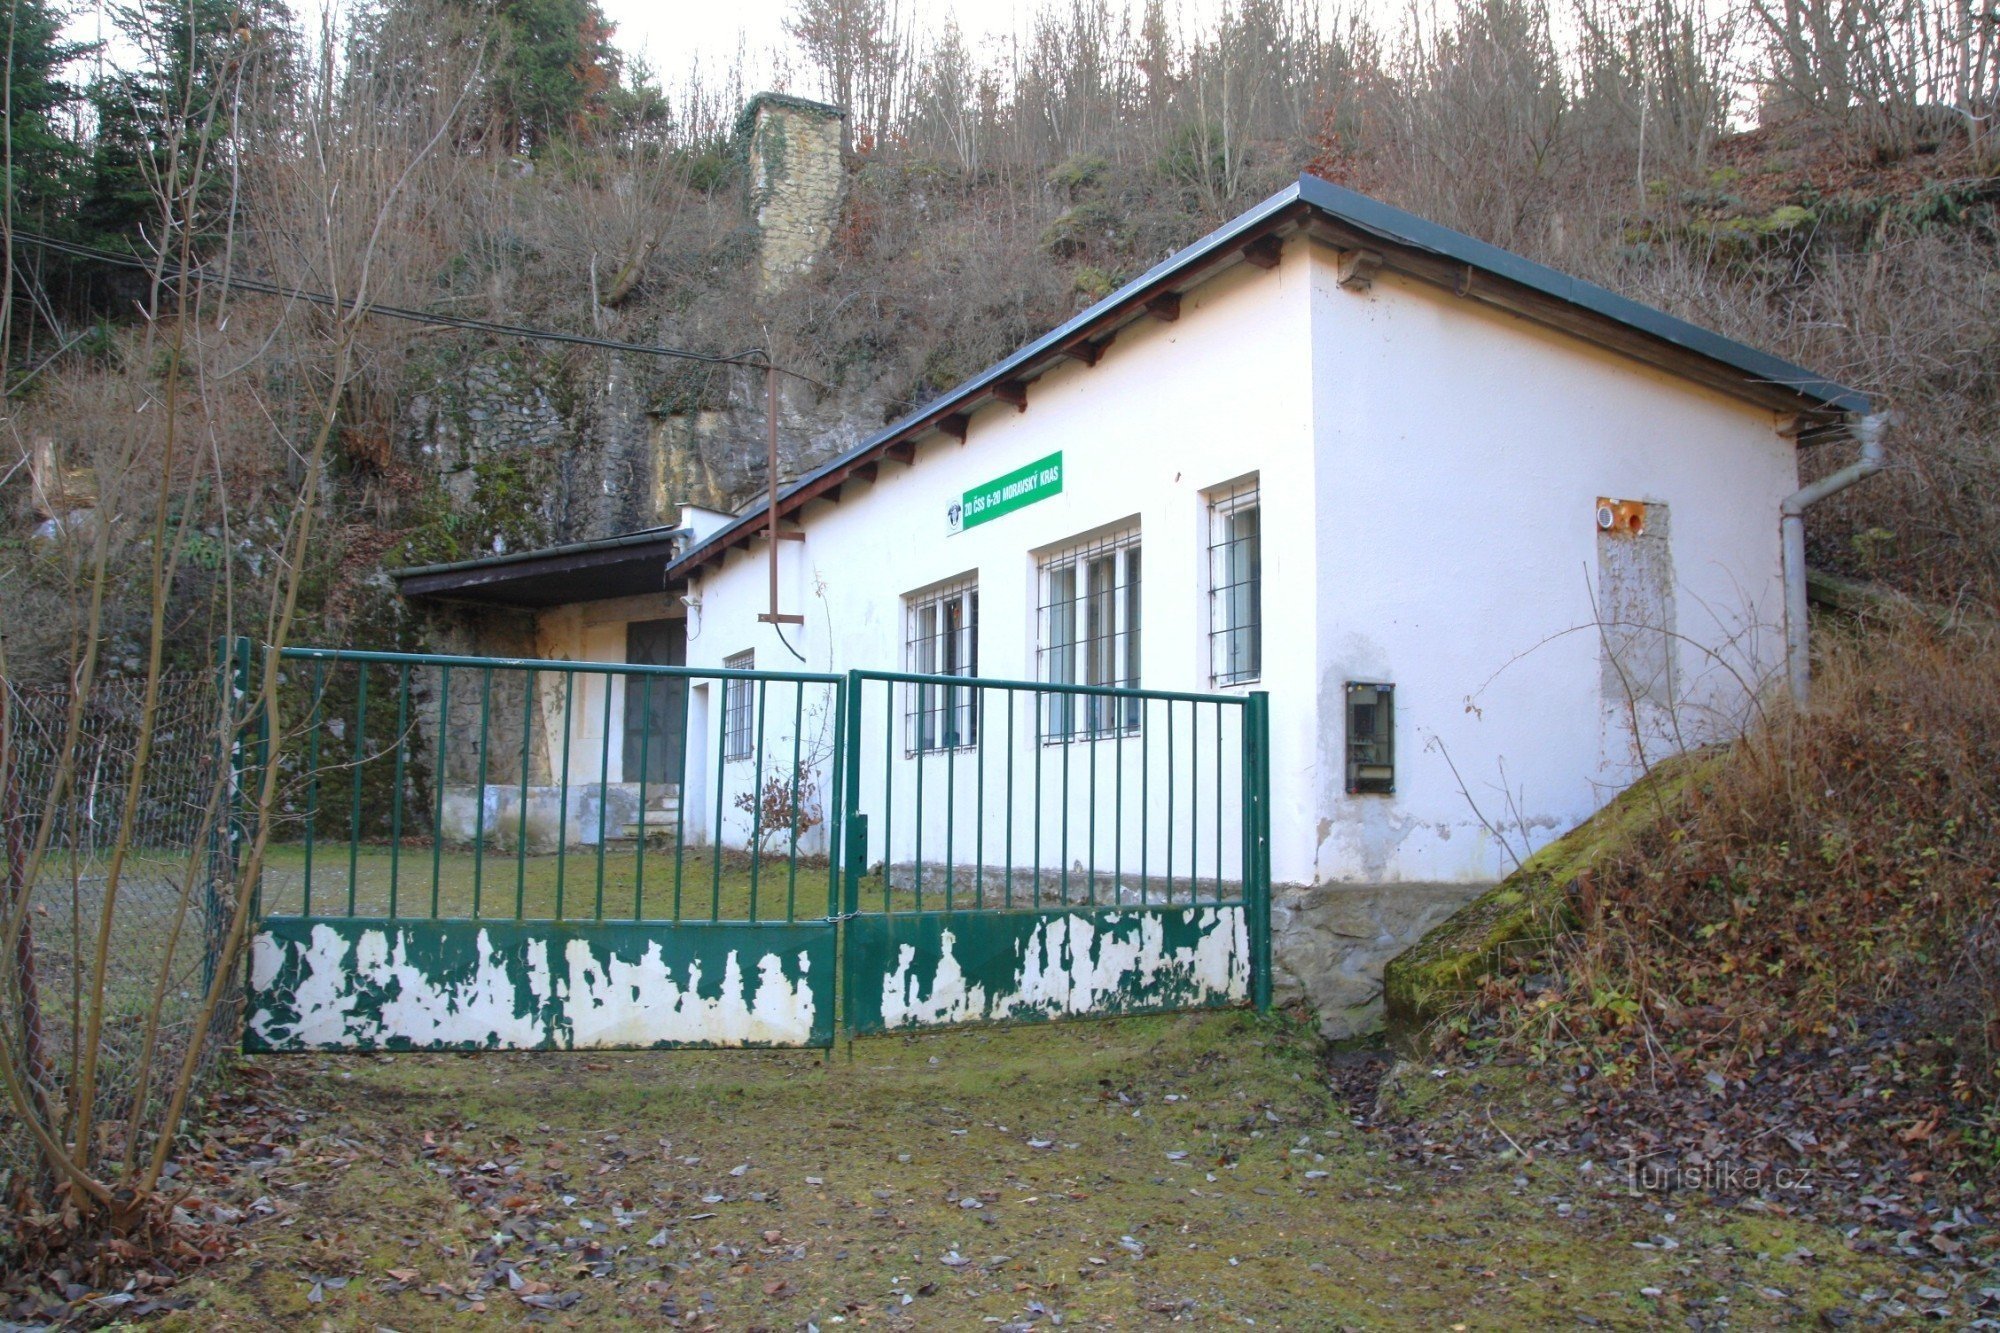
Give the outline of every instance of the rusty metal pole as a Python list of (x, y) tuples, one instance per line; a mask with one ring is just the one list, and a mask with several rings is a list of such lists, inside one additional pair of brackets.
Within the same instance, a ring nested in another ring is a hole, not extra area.
[(778, 507), (779, 491), (778, 430), (777, 420), (778, 398), (777, 367), (767, 354), (766, 374), (767, 416), (767, 457), (768, 473), (767, 536), (769, 567), (769, 615), (775, 624), (779, 613)]
[(778, 545), (781, 538), (802, 539), (803, 533), (796, 531), (781, 534), (778, 527), (779, 478), (778, 423), (779, 392), (778, 387), (779, 369), (766, 352), (766, 388), (768, 493), (766, 523), (769, 566), (769, 607), (757, 617), (760, 622), (778, 625), (805, 623), (803, 615), (781, 613), (779, 609), (779, 566)]

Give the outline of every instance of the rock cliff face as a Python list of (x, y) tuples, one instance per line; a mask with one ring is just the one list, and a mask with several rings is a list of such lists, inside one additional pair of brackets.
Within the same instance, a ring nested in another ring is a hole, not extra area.
[[(753, 367), (707, 366), (600, 352), (572, 355), (546, 347), (444, 349), (412, 369), (400, 423), (408, 455), (429, 466), (441, 482), (451, 545), (457, 557), (500, 553), (617, 534), (673, 521), (682, 503), (734, 511), (767, 487), (764, 374)], [(734, 249), (727, 261), (751, 265), (758, 291), (771, 294), (805, 273), (831, 241), (845, 190), (847, 119), (839, 107), (763, 93), (748, 103), (737, 124), (749, 245)], [(796, 475), (852, 445), (884, 409), (867, 394), (823, 394), (790, 379), (780, 384), (780, 475)], [(673, 312), (665, 310), (635, 340), (675, 345)]]

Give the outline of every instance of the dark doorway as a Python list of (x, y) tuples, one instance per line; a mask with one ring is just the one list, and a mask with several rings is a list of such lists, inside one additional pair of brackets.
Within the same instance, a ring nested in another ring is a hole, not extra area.
[[(681, 776), (687, 683), (684, 678), (634, 676), (626, 679), (623, 750), (623, 781), (677, 787)], [(683, 666), (686, 661), (686, 629), (682, 618), (629, 623), (627, 629), (626, 661), (635, 664)]]

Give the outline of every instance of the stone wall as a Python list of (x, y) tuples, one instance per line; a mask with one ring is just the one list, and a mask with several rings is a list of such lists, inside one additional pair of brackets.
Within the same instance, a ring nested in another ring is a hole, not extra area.
[[(447, 784), (477, 784), (482, 774), (487, 784), (518, 784), (522, 777), (524, 727), (528, 730), (526, 749), (529, 783), (551, 782), (549, 699), (541, 698), (529, 703), (525, 671), (495, 669), (489, 683), (481, 670), (458, 669), (451, 672), (445, 702), (443, 773)], [(440, 653), (472, 656), (535, 657), (535, 624), (532, 615), (495, 608), (476, 611), (457, 609), (431, 617), (429, 650)], [(411, 694), (415, 748), (428, 772), (437, 772), (439, 695), (448, 685), (441, 669), (427, 668), (413, 672)]]
[(1376, 1030), (1383, 1022), (1383, 974), (1386, 964), (1489, 887), (1481, 884), (1392, 883), (1273, 886), (1272, 925), (1274, 999), (1280, 1003), (1303, 999), (1310, 1002), (1317, 1014), (1322, 1035), (1336, 1040)]
[(749, 172), (749, 206), (759, 234), (759, 279), (764, 291), (778, 290), (792, 276), (807, 269), (830, 242), (838, 218), (845, 177), (848, 117), (841, 108), (768, 93), (753, 98), (744, 112), (742, 126), (747, 129), (746, 155)]

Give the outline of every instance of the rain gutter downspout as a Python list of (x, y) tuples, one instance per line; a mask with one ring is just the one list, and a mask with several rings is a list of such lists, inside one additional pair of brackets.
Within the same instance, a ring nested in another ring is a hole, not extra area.
[(1785, 600), (1786, 662), (1790, 691), (1795, 704), (1803, 709), (1808, 704), (1810, 673), (1807, 577), (1804, 522), (1806, 508), (1884, 469), (1885, 463), (1883, 436), (1890, 415), (1884, 412), (1850, 416), (1848, 430), (1862, 450), (1857, 461), (1791, 494), (1781, 502), (1782, 559)]

